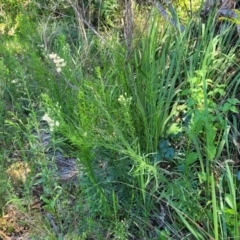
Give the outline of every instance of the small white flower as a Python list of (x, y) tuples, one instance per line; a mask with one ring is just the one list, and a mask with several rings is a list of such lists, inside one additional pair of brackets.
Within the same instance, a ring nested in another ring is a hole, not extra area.
[(13, 36), (15, 34), (15, 30), (16, 29), (12, 28), (8, 31), (8, 35)]
[(48, 123), (53, 122), (53, 121), (46, 112), (42, 118), (42, 120), (48, 122)]
[(55, 64), (59, 64), (64, 62), (64, 59), (58, 57), (58, 58), (53, 59), (53, 60)]
[(49, 54), (49, 58), (51, 59), (55, 59), (57, 56), (58, 55), (54, 53), (50, 53), (52, 54)]
[(51, 118), (46, 112), (42, 118), (42, 120), (47, 122), (49, 126), (51, 132), (52, 131), (54, 130), (54, 127), (57, 127), (61, 124), (57, 121), (55, 121), (52, 119)]
[(120, 95), (118, 99), (118, 100), (121, 104), (122, 101), (123, 103), (125, 99), (123, 95)]
[(53, 53), (51, 53), (50, 55), (49, 53), (49, 58), (52, 60), (56, 67), (56, 70), (59, 74), (62, 70), (62, 67), (66, 66), (66, 61), (65, 63), (64, 59), (60, 58), (57, 54)]
[(61, 62), (61, 67), (67, 66), (66, 65), (66, 63), (64, 61), (62, 64)]
[(62, 69), (60, 68), (62, 67), (59, 67), (55, 70), (59, 73), (60, 73)]
[(124, 95), (120, 95), (118, 99), (119, 103), (123, 105), (124, 106), (129, 106), (131, 104), (132, 98), (133, 97), (127, 97), (127, 93), (124, 93)]
[(59, 121), (56, 121), (55, 124), (56, 128), (57, 127), (60, 125)]
[(11, 81), (11, 83), (15, 83), (14, 84), (19, 82), (17, 81), (19, 80), (15, 79)]

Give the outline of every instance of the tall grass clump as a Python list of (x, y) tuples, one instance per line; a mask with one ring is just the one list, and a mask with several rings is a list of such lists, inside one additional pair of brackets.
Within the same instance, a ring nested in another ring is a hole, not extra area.
[[(127, 205), (133, 211), (135, 204), (142, 207), (141, 213), (135, 212), (139, 217), (141, 224), (150, 218), (152, 211), (156, 211), (157, 204), (167, 203), (175, 213), (175, 231), (165, 225), (172, 236), (176, 236), (178, 231), (185, 225), (186, 229), (181, 231), (182, 236), (188, 233), (198, 239), (213, 238), (229, 234), (222, 231), (223, 224), (219, 217), (220, 204), (218, 199), (219, 191), (215, 176), (218, 161), (224, 161), (222, 154), (228, 141), (228, 122), (226, 118), (229, 111), (233, 111), (237, 101), (227, 95), (227, 83), (236, 81), (237, 77), (230, 69), (234, 66), (236, 57), (234, 48), (225, 48), (230, 42), (227, 37), (227, 33), (216, 35), (212, 18), (205, 24), (189, 22), (184, 33), (169, 26), (160, 31), (160, 19), (156, 14), (152, 14), (150, 26), (138, 44), (132, 49), (130, 57), (126, 59), (126, 55), (119, 39), (112, 38), (111, 48), (103, 44), (98, 50), (99, 64), (93, 67), (93, 73), (91, 77), (81, 79), (74, 93), (74, 98), (68, 100), (62, 110), (69, 113), (57, 115), (61, 123), (59, 129), (79, 151), (79, 158), (85, 167), (93, 187), (84, 190), (89, 194), (90, 202), (98, 202), (105, 209), (104, 216), (111, 217), (113, 211), (117, 217), (119, 212)], [(97, 169), (101, 157), (108, 172), (102, 173)], [(224, 96), (228, 104), (222, 106), (218, 100)], [(187, 207), (193, 200), (194, 208)], [(123, 215), (130, 217), (127, 210)], [(209, 203), (201, 203), (209, 198)], [(67, 111), (69, 106), (71, 112)]]

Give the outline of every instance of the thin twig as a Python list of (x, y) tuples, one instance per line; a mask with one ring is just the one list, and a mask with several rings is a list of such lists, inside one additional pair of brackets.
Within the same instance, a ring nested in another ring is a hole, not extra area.
[(127, 51), (127, 57), (128, 57), (131, 51), (132, 44), (133, 28), (133, 13), (132, 4), (132, 0), (125, 0), (124, 18), (124, 35)]
[(7, 236), (4, 232), (0, 230), (0, 236), (4, 237), (3, 238), (3, 240), (11, 240), (11, 238)]
[[(83, 24), (80, 23), (81, 21), (96, 35), (103, 41), (106, 42), (106, 41), (94, 28), (89, 22), (84, 19), (79, 8), (80, 7), (75, 4), (73, 4), (72, 0), (68, 0), (68, 1), (72, 7), (75, 12), (76, 16), (77, 15), (79, 23), (80, 26), (81, 24), (81, 28), (84, 28), (85, 29), (83, 25)], [(84, 35), (86, 41), (87, 39), (86, 32), (84, 30)]]
[(151, 0), (152, 4), (158, 9), (160, 13), (163, 17), (165, 19), (172, 25), (176, 28), (180, 30), (182, 33), (185, 29), (185, 26), (179, 23), (178, 19), (177, 14), (173, 7), (170, 3), (169, 1), (164, 0), (164, 1), (167, 5), (171, 13), (172, 17), (170, 16), (160, 3), (155, 0)]
[(50, 213), (47, 213), (46, 215), (50, 223), (50, 224), (52, 227), (57, 236), (59, 237), (62, 235), (59, 233), (59, 229), (57, 225), (56, 225), (52, 216)]

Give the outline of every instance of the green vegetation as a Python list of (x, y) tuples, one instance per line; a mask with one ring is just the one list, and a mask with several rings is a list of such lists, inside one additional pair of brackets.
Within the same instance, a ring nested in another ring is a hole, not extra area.
[(238, 38), (234, 38), (235, 24), (227, 20), (227, 27), (219, 29), (214, 13), (203, 23), (199, 20), (200, 3), (192, 5), (182, 0), (178, 5), (179, 16), (185, 26), (184, 32), (174, 27), (161, 17), (157, 8), (149, 4), (143, 5), (133, 2), (134, 22), (129, 22), (131, 18), (121, 19), (125, 4), (120, 1), (79, 1), (83, 5), (75, 5), (74, 1), (55, 1), (47, 0), (31, 1), (3, 0), (0, 6), (0, 97), (0, 133), (1, 143), (0, 162), (0, 238), (27, 236), (31, 239), (220, 239), (240, 238), (239, 202), (239, 174), (238, 170), (239, 144), (238, 122), (239, 114), (239, 86), (240, 72)]

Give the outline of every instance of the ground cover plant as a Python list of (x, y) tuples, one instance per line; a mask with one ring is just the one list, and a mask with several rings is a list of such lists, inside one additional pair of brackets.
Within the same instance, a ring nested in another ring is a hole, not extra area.
[[(1, 135), (0, 170), (0, 239), (115, 239), (239, 239), (239, 159), (239, 68), (239, 41), (235, 31), (237, 20), (219, 19), (215, 7), (203, 21), (200, 15), (202, 2), (174, 1), (169, 5), (128, 1), (124, 2), (112, 1), (55, 1), (3, 1), (0, 5), (0, 95), (2, 100), (0, 106)], [(163, 6), (172, 19), (164, 18), (159, 6)]]

